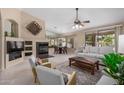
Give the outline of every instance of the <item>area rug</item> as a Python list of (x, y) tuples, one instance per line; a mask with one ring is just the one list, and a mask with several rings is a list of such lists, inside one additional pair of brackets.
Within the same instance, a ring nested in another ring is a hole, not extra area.
[(77, 82), (76, 80), (78, 86), (79, 85), (95, 85), (101, 77), (102, 75), (102, 74), (101, 70), (96, 71), (95, 74), (96, 75), (91, 75), (91, 73), (87, 71), (74, 66), (70, 66), (72, 67), (68, 66), (68, 64), (64, 63), (57, 65), (56, 68), (57, 69), (65, 73), (71, 74), (73, 71), (76, 71), (77, 75), (76, 78)]

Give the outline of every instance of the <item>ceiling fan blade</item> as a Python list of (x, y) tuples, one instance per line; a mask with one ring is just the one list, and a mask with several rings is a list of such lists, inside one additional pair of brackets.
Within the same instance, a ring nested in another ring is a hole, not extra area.
[(82, 28), (84, 25), (82, 22), (81, 24)]
[(90, 21), (88, 20), (84, 21), (82, 22), (84, 23), (90, 23)]

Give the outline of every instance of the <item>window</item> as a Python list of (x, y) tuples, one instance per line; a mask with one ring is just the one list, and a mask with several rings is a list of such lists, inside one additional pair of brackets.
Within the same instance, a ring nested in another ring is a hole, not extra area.
[(115, 46), (115, 31), (111, 30), (109, 31), (105, 30), (107, 31), (100, 31), (96, 33), (92, 33), (88, 34), (85, 35), (85, 43), (86, 45), (95, 46)]
[(86, 45), (95, 46), (96, 44), (96, 34), (94, 33), (89, 33), (91, 34), (86, 34), (85, 37), (85, 41), (86, 39), (85, 43)]
[(66, 38), (58, 38), (58, 45), (63, 47), (66, 46)]
[(113, 31), (101, 31), (103, 32), (99, 32), (97, 38), (97, 39), (99, 46), (115, 46), (115, 32)]

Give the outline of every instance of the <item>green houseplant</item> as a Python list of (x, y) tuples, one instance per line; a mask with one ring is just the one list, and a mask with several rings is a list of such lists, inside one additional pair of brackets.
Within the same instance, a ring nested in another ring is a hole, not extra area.
[(11, 33), (11, 37), (15, 37), (15, 32), (13, 30)]
[(111, 53), (104, 55), (104, 59), (103, 57), (102, 60), (106, 67), (105, 67), (104, 71), (109, 74), (112, 78), (116, 79), (118, 84), (120, 85), (124, 85), (124, 56), (117, 53)]
[(8, 32), (6, 30), (5, 32), (5, 36), (8, 36)]

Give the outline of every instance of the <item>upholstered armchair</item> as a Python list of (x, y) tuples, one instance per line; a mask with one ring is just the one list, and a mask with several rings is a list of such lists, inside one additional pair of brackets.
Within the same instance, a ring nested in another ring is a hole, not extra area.
[[(37, 65), (36, 66), (36, 61), (37, 61), (35, 57), (33, 55), (29, 58), (29, 62), (31, 66), (33, 75), (34, 77), (34, 81), (36, 84), (37, 80), (37, 74), (35, 68)], [(51, 68), (51, 63), (49, 62), (44, 62), (41, 64), (40, 65)]]
[(37, 76), (39, 83), (39, 84), (46, 85), (75, 85), (76, 83), (76, 72), (71, 73), (73, 74), (68, 74), (62, 73), (62, 72), (57, 70), (57, 69), (48, 68), (43, 66), (37, 66), (36, 69)]

